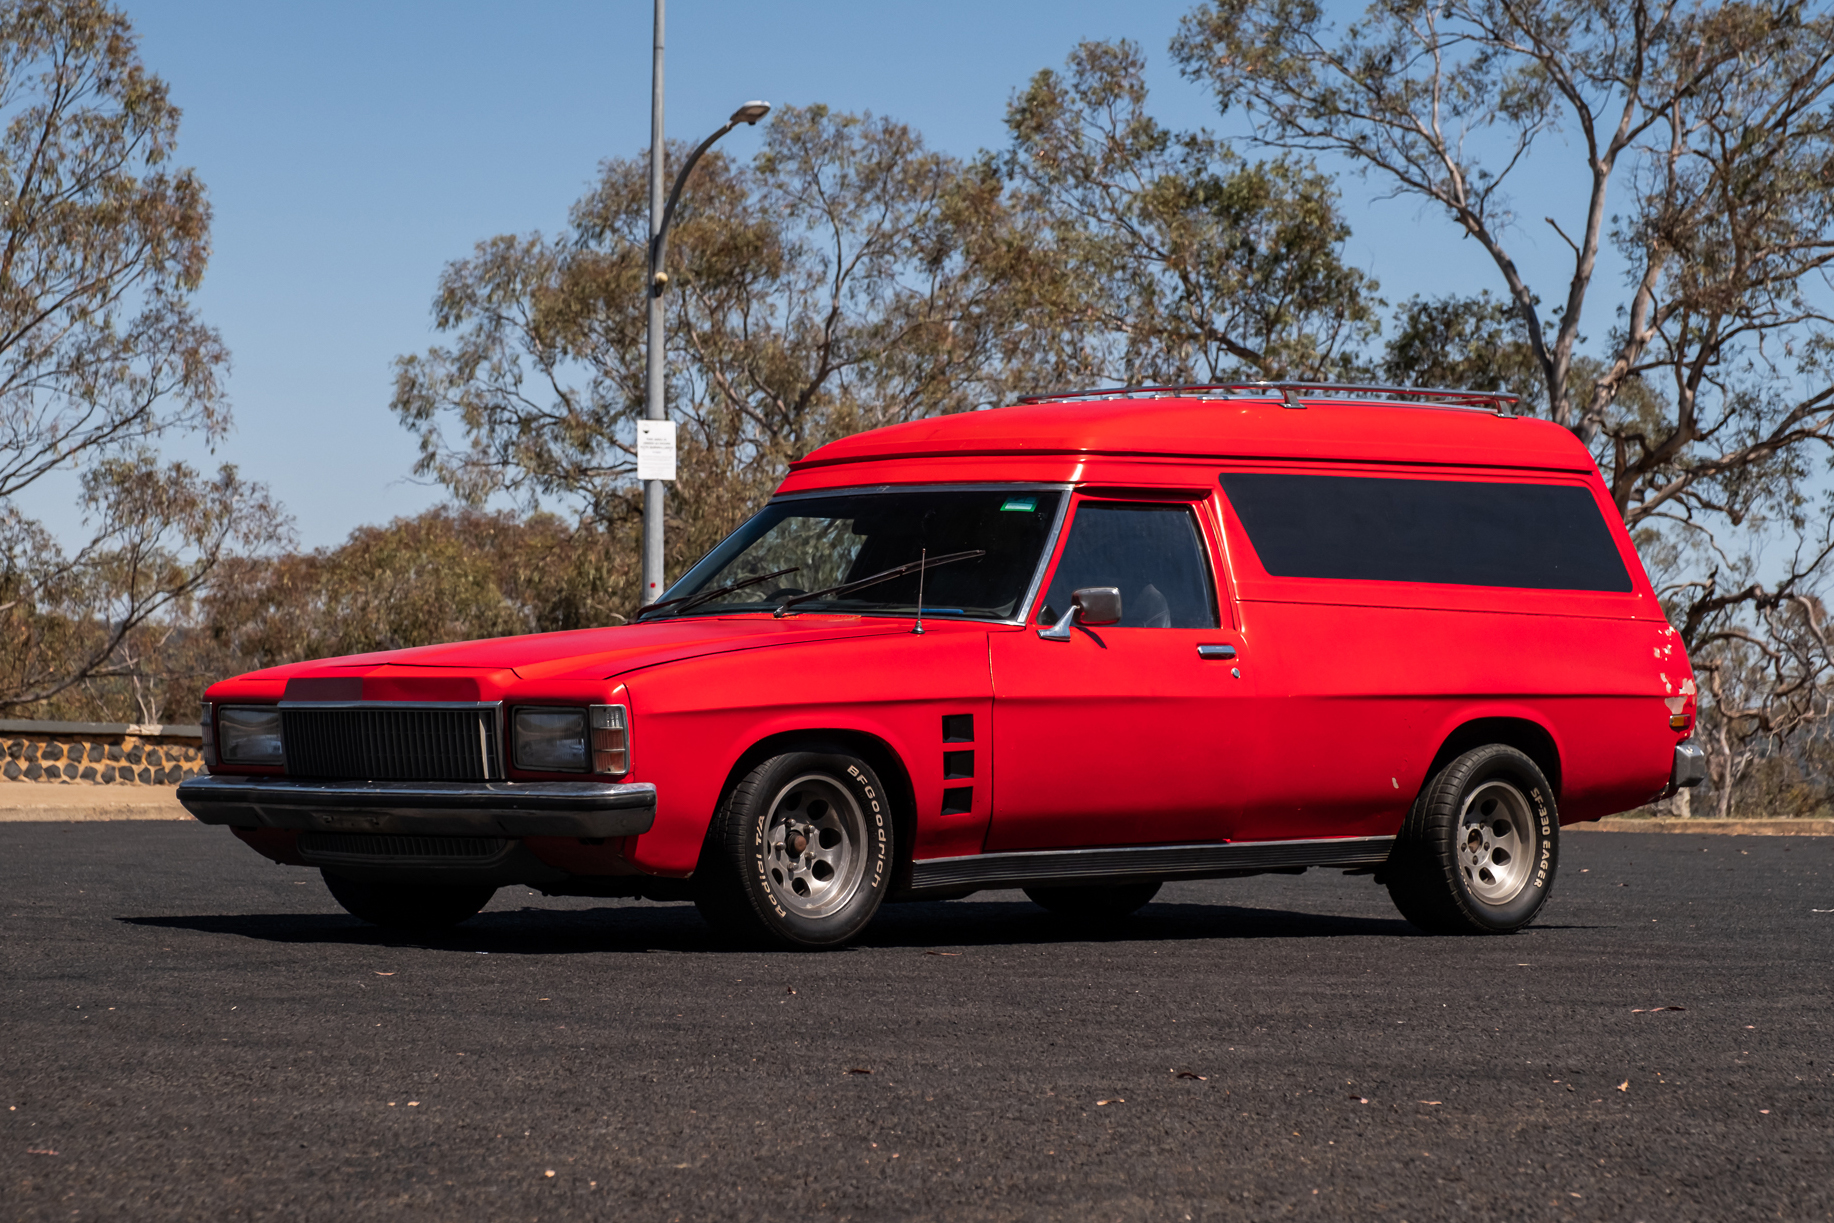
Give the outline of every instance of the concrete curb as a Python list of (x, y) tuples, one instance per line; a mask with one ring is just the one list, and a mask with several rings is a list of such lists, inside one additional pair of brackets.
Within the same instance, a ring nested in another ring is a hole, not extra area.
[(1599, 821), (1564, 825), (1562, 831), (1586, 830), (1608, 832), (1665, 833), (1696, 833), (1775, 836), (1834, 836), (1834, 819), (1771, 819), (1641, 818), (1621, 817), (1605, 817)]
[(187, 821), (193, 819), (178, 801), (173, 788), (136, 787), (122, 790), (82, 784), (64, 785), (39, 784), (0, 787), (0, 823), (31, 822), (86, 822), (112, 820), (154, 820)]

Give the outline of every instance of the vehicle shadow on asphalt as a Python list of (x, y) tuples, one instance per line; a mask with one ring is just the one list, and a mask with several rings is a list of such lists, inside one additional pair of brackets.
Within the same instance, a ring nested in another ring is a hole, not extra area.
[[(118, 917), (127, 925), (248, 938), (271, 943), (411, 946), (458, 951), (537, 955), (658, 952), (715, 953), (743, 950), (717, 935), (689, 904), (626, 904), (590, 908), (489, 910), (456, 929), (433, 936), (384, 931), (342, 914), (222, 914)], [(1088, 943), (1138, 943), (1285, 938), (1358, 937), (1425, 937), (1401, 918), (1371, 918), (1235, 906), (1180, 903), (1155, 904), (1130, 917), (1086, 923), (1049, 914), (1024, 901), (957, 901), (888, 905), (853, 946), (865, 948), (939, 948)]]

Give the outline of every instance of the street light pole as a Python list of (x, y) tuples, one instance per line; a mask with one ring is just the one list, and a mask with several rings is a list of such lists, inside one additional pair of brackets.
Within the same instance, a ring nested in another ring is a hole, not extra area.
[[(649, 272), (645, 287), (648, 294), (645, 420), (665, 420), (664, 385), (663, 283), (656, 280), (660, 267), (656, 257), (663, 231), (665, 150), (664, 139), (664, 0), (654, 0), (652, 119), (649, 178), (650, 197)], [(644, 481), (644, 534), (642, 554), (640, 605), (646, 605), (658, 599), (663, 588), (663, 480), (655, 479)]]
[[(755, 124), (769, 112), (770, 104), (759, 101), (748, 102), (733, 113), (726, 123), (697, 146), (681, 168), (665, 200), (663, 189), (665, 162), (663, 108), (664, 0), (654, 0), (654, 25), (651, 146), (650, 155), (650, 214), (647, 293), (646, 422), (665, 422), (665, 342), (663, 300), (668, 278), (664, 269), (667, 232), (681, 191), (698, 160), (711, 146), (740, 123)], [(644, 492), (641, 606), (658, 600), (664, 588), (663, 478), (643, 479)]]

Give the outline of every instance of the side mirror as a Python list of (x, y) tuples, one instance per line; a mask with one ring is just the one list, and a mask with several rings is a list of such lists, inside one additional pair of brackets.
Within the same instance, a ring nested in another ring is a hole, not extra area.
[(1072, 596), (1072, 610), (1081, 612), (1076, 618), (1077, 623), (1094, 626), (1113, 625), (1122, 619), (1122, 603), (1120, 591), (1115, 587), (1092, 587), (1076, 590)]
[(1072, 595), (1070, 608), (1056, 624), (1049, 628), (1037, 630), (1041, 640), (1069, 641), (1072, 623), (1087, 626), (1103, 626), (1117, 624), (1122, 617), (1122, 599), (1117, 587), (1091, 587), (1076, 590)]

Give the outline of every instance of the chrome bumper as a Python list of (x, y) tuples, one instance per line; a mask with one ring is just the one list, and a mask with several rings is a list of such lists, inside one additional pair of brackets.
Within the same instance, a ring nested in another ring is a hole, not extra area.
[(478, 836), (554, 836), (602, 838), (638, 835), (651, 829), (656, 812), (656, 788), (648, 783), (556, 782), (394, 782), (310, 781), (265, 777), (200, 776), (181, 782), (176, 795), (196, 819), (207, 824), (328, 832)]
[(1670, 797), (1681, 789), (1697, 786), (1707, 778), (1707, 765), (1705, 751), (1691, 741), (1679, 744), (1675, 747), (1669, 784), (1656, 798)]

